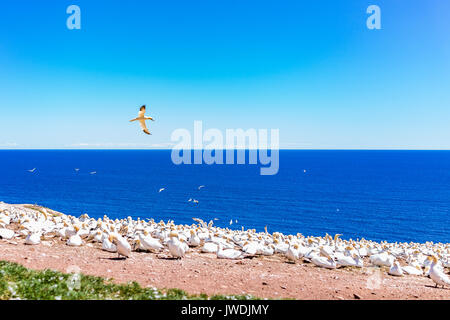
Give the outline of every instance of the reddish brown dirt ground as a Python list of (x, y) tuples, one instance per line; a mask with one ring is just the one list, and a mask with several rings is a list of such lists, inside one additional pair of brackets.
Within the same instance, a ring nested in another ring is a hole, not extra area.
[(158, 254), (133, 252), (130, 258), (123, 260), (116, 259), (117, 255), (100, 250), (98, 244), (90, 244), (76, 248), (67, 246), (64, 242), (58, 240), (44, 241), (39, 245), (29, 246), (24, 244), (24, 240), (18, 239), (12, 241), (0, 240), (0, 259), (19, 263), (31, 269), (49, 269), (70, 272), (70, 267), (76, 266), (85, 274), (110, 278), (119, 283), (135, 280), (143, 286), (151, 286), (159, 288), (180, 288), (191, 294), (205, 293), (209, 295), (216, 294), (249, 294), (262, 298), (329, 299), (450, 299), (450, 288), (435, 288), (431, 278), (414, 276), (395, 277), (388, 275), (386, 271), (375, 268), (352, 269), (346, 268), (331, 270), (320, 268), (308, 263), (288, 263), (282, 256), (260, 257), (236, 261), (218, 259), (212, 254), (202, 254), (192, 249), (183, 260), (175, 260), (167, 258), (164, 253)]

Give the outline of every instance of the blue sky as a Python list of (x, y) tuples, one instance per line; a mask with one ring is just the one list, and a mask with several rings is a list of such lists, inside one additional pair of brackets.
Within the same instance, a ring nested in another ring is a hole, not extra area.
[[(199, 1), (28, 1), (18, 0), (4, 3), (0, 10), (0, 148), (157, 148), (170, 146), (170, 133), (177, 128), (193, 129), (193, 120), (202, 120), (205, 129), (210, 128), (279, 128), (281, 148), (450, 149), (450, 2), (441, 0), (419, 1), (344, 0), (340, 1), (209, 0)], [(135, 117), (140, 104), (147, 104), (149, 113), (158, 120), (150, 124), (153, 136), (144, 135), (136, 123), (130, 124), (128, 120)], [(381, 30), (366, 29), (367, 8), (371, 3), (381, 7)], [(81, 30), (68, 30), (66, 9), (71, 3), (81, 7)]]

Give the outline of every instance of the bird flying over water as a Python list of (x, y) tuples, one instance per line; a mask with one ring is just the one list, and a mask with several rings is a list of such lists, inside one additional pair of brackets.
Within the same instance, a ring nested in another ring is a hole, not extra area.
[(37, 168), (34, 168), (30, 170), (26, 170), (29, 171), (30, 173), (34, 173), (36, 169)]
[(154, 121), (155, 120), (151, 117), (145, 117), (146, 107), (145, 105), (141, 106), (141, 107), (137, 118), (130, 120), (130, 122), (137, 121), (141, 122), (140, 123), (140, 125), (143, 130), (143, 132), (149, 135), (151, 135), (151, 134), (148, 129), (145, 122), (146, 120), (150, 120)]
[(200, 190), (200, 189), (205, 187), (205, 185), (202, 185), (198, 187), (198, 190)]
[(165, 190), (165, 188), (160, 188), (158, 192), (160, 193), (161, 192)]
[(98, 172), (94, 171), (89, 173), (91, 174), (92, 175), (93, 175), (97, 173)]

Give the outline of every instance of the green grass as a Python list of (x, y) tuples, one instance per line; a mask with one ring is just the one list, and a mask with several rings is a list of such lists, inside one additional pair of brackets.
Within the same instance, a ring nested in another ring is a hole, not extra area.
[(146, 299), (157, 300), (182, 300), (186, 299), (205, 300), (243, 300), (256, 299), (251, 296), (220, 295), (208, 296), (204, 294), (196, 295), (190, 295), (179, 289), (172, 289), (162, 290), (154, 288), (143, 288), (137, 282), (132, 282), (125, 284), (115, 284), (109, 279), (79, 274), (66, 274), (51, 270), (37, 271), (25, 268), (19, 264), (4, 261), (0, 261), (0, 300), (11, 299), (46, 300), (138, 300)]

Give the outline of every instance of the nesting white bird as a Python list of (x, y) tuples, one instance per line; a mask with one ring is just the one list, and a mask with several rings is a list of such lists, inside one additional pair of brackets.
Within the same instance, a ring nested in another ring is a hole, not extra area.
[(244, 256), (243, 252), (241, 251), (229, 248), (230, 249), (223, 249), (223, 244), (221, 243), (218, 244), (218, 249), (216, 254), (218, 259), (242, 259)]
[(188, 245), (192, 247), (196, 247), (200, 245), (201, 244), (201, 240), (197, 234), (194, 230), (190, 230), (190, 236), (188, 241)]
[(364, 266), (364, 262), (363, 261), (357, 254), (354, 253), (350, 255), (340, 255), (336, 257), (336, 261), (338, 265), (342, 266), (346, 266), (362, 268)]
[(370, 262), (375, 265), (380, 266), (385, 266), (390, 267), (393, 265), (395, 258), (395, 257), (391, 255), (387, 252), (380, 252), (382, 253), (375, 254), (370, 256)]
[(171, 232), (169, 235), (170, 239), (167, 243), (170, 254), (175, 258), (180, 259), (185, 256), (186, 251), (184, 246), (177, 236), (179, 236), (177, 232)]
[(419, 266), (410, 265), (402, 267), (402, 270), (406, 273), (410, 275), (417, 275), (421, 276), (423, 275), (423, 271)]
[(206, 253), (216, 253), (218, 250), (218, 244), (217, 244), (213, 242), (205, 242), (201, 249), (201, 252)]
[(295, 263), (300, 257), (299, 252), (299, 246), (296, 244), (292, 245), (294, 246), (289, 246), (286, 252), (285, 256), (291, 261)]
[(427, 258), (432, 262), (430, 268), (429, 275), (432, 280), (436, 283), (436, 287), (440, 284), (443, 288), (445, 285), (450, 286), (450, 280), (449, 276), (444, 273), (442, 269), (438, 265), (438, 260), (435, 256), (431, 256)]
[(84, 245), (83, 244), (83, 242), (79, 234), (75, 234), (75, 235), (70, 236), (66, 243), (69, 246), (76, 246), (76, 247)]
[(324, 253), (319, 253), (321, 254), (315, 255), (311, 258), (311, 262), (317, 266), (324, 268), (333, 269), (337, 268), (337, 263), (329, 256), (324, 255)]
[(402, 268), (397, 260), (396, 260), (390, 268), (388, 273), (391, 275), (398, 276), (403, 276), (403, 272)]
[(138, 239), (144, 249), (144, 250), (153, 251), (160, 251), (165, 247), (160, 243), (159, 239), (156, 239), (152, 237), (149, 235), (144, 236), (143, 234), (139, 234), (139, 239)]
[(26, 238), (25, 240), (25, 244), (30, 245), (36, 245), (40, 243), (41, 241), (41, 234), (37, 233), (30, 233)]
[(117, 252), (117, 246), (113, 243), (110, 241), (109, 236), (104, 236), (102, 242), (102, 250), (110, 252)]
[(109, 235), (109, 241), (116, 245), (117, 249), (118, 257), (123, 256), (126, 258), (130, 257), (131, 253), (131, 246), (126, 239), (125, 239), (120, 235), (116, 233), (113, 233)]
[(146, 135), (151, 135), (146, 125), (146, 120), (150, 120), (154, 121), (155, 120), (151, 117), (146, 117), (145, 114), (146, 110), (146, 106), (144, 104), (142, 107), (141, 105), (137, 118), (130, 120), (130, 122), (137, 121), (139, 121), (141, 127), (144, 133), (148, 134)]
[(9, 240), (13, 238), (15, 234), (14, 230), (7, 229), (5, 228), (1, 228), (0, 231), (0, 239), (5, 239)]

